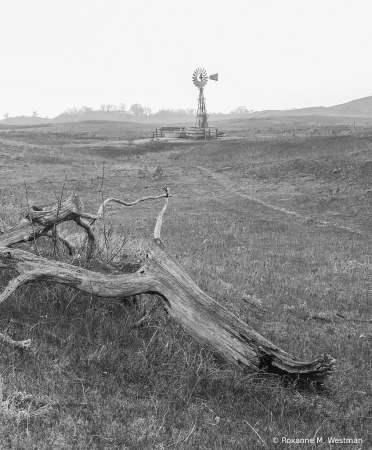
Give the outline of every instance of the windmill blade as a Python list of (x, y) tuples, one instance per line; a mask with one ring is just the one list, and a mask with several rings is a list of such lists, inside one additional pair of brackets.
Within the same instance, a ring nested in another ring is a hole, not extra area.
[(216, 81), (218, 81), (218, 73), (215, 74), (211, 75), (210, 74), (209, 79)]
[(202, 88), (206, 85), (208, 80), (208, 76), (206, 70), (202, 68), (198, 67), (193, 73), (192, 79), (195, 86), (200, 89), (201, 88)]

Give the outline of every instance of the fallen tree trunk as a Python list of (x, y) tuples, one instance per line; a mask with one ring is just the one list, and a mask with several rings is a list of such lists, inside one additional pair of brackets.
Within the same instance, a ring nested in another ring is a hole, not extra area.
[[(295, 379), (322, 384), (327, 376), (333, 372), (335, 361), (331, 356), (323, 354), (310, 361), (303, 361), (287, 353), (259, 334), (200, 289), (183, 269), (167, 252), (161, 238), (161, 230), (163, 217), (168, 201), (169, 192), (167, 189), (165, 205), (157, 219), (154, 234), (154, 239), (150, 242), (145, 264), (134, 273), (129, 274), (111, 275), (94, 272), (64, 263), (50, 260), (18, 249), (6, 248), (0, 235), (0, 268), (15, 270), (19, 275), (11, 281), (0, 295), (0, 302), (4, 301), (21, 286), (32, 282), (43, 281), (68, 285), (85, 292), (102, 297), (125, 297), (142, 293), (156, 294), (162, 299), (166, 310), (182, 327), (189, 334), (199, 342), (215, 352), (225, 360), (244, 369), (262, 370)], [(71, 217), (66, 210), (64, 217)], [(72, 206), (80, 203), (75, 199)], [(78, 215), (77, 206), (73, 213)], [(7, 237), (4, 242), (10, 242)]]

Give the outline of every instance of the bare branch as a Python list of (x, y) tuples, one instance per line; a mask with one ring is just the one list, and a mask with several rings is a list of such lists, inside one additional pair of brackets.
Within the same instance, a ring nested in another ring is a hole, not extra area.
[(79, 217), (75, 219), (75, 222), (80, 226), (85, 229), (88, 237), (88, 241), (86, 257), (87, 259), (91, 259), (93, 256), (95, 252), (96, 248), (96, 239), (93, 231), (88, 221), (79, 216)]
[(56, 237), (50, 231), (62, 222), (72, 220), (85, 229), (88, 235), (89, 243), (86, 257), (91, 258), (94, 252), (96, 245), (93, 231), (90, 224), (84, 219), (96, 220), (102, 218), (104, 207), (111, 202), (115, 202), (127, 206), (133, 206), (140, 202), (148, 200), (154, 200), (165, 197), (169, 197), (169, 190), (158, 196), (143, 197), (132, 202), (128, 202), (114, 198), (107, 198), (101, 205), (96, 216), (84, 212), (84, 205), (82, 201), (76, 194), (72, 194), (63, 201), (58, 201), (55, 203), (42, 206), (29, 206), (26, 216), (15, 227), (2, 227), (0, 238), (0, 246), (10, 247), (18, 243), (32, 241), (42, 236)]
[(163, 188), (165, 191), (165, 195), (162, 195), (166, 197), (165, 204), (163, 208), (158, 215), (154, 231), (154, 239), (157, 240), (161, 241), (161, 232), (163, 216), (167, 208), (168, 203), (168, 199), (170, 196), (170, 190), (167, 186)]
[(118, 203), (124, 206), (129, 207), (133, 206), (141, 202), (149, 200), (154, 200), (165, 197), (166, 198), (171, 196), (169, 193), (169, 187), (165, 188), (166, 193), (156, 196), (150, 196), (142, 197), (132, 202), (122, 200), (115, 198), (107, 198), (100, 206), (98, 210), (97, 215), (93, 215), (86, 213), (81, 213), (80, 216), (86, 219), (97, 220), (102, 218), (104, 209), (108, 204), (113, 202)]

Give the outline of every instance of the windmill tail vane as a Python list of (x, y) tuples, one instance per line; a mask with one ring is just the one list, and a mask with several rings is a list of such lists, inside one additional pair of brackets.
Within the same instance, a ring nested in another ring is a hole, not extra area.
[(218, 81), (218, 73), (212, 75), (210, 75), (209, 78), (211, 80)]

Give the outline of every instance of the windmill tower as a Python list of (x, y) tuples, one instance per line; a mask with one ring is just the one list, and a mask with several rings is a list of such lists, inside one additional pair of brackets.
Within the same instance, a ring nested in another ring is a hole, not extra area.
[(194, 71), (192, 78), (194, 84), (199, 90), (198, 107), (196, 119), (195, 128), (208, 128), (208, 115), (206, 109), (206, 100), (204, 96), (204, 89), (209, 79), (216, 81), (218, 81), (218, 74), (214, 74), (208, 77), (207, 73), (204, 68), (199, 68)]

